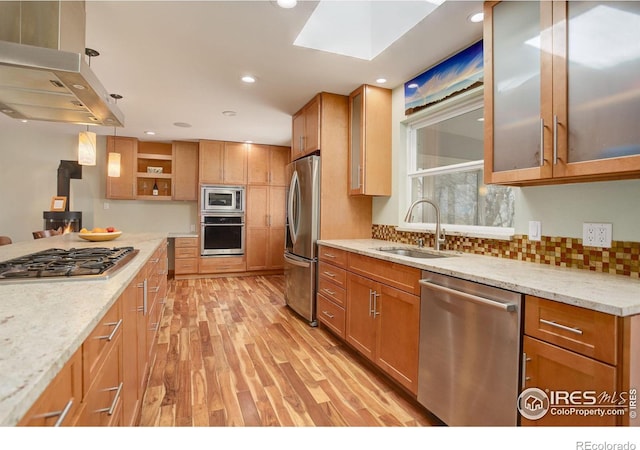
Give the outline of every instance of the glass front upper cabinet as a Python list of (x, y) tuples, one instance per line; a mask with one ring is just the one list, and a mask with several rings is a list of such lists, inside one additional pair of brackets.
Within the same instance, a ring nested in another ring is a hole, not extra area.
[(485, 182), (517, 185), (640, 177), (640, 128), (636, 124), (640, 111), (640, 87), (637, 75), (640, 71), (640, 2), (548, 1), (504, 2), (485, 3), (485, 51), (488, 58), (485, 67)]

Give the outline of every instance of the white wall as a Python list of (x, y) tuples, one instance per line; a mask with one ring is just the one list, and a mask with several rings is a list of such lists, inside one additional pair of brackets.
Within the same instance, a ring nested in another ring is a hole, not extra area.
[[(570, 184), (516, 188), (515, 225), (516, 234), (528, 234), (528, 222), (531, 220), (542, 221), (542, 235), (582, 238), (582, 222), (604, 222), (613, 224), (613, 240), (640, 242), (640, 209), (637, 202), (640, 197), (640, 180), (620, 181)], [(373, 198), (373, 223), (383, 225), (398, 225), (402, 220), (410, 203), (405, 194), (407, 166), (405, 152), (406, 145), (405, 128), (401, 121), (405, 120), (404, 109), (404, 88), (401, 86), (393, 90), (392, 111), (393, 128), (392, 139), (393, 168), (392, 189), (392, 196), (387, 198)]]
[[(77, 133), (85, 128), (78, 126), (77, 131), (70, 132), (68, 125), (60, 125), (59, 129), (53, 125), (45, 127), (37, 123), (23, 123), (10, 119), (0, 118), (0, 235), (9, 236), (15, 242), (33, 239), (31, 232), (44, 228), (42, 213), (49, 210), (51, 197), (57, 195), (57, 169), (61, 160), (77, 160)], [(152, 231), (157, 232), (189, 232), (192, 225), (198, 226), (198, 212), (196, 202), (105, 200), (106, 148), (106, 138), (98, 135), (98, 164), (94, 166), (84, 166), (82, 179), (72, 179), (70, 191), (70, 210), (83, 212), (83, 226), (87, 228), (113, 226), (126, 232)], [(103, 209), (106, 202), (110, 209)]]

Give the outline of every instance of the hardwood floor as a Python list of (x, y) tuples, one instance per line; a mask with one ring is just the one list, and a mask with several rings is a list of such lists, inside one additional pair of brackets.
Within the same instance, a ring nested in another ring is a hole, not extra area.
[(284, 276), (234, 277), (170, 281), (168, 298), (159, 332), (157, 357), (151, 373), (141, 412), (140, 426), (424, 426), (440, 423), (433, 416), (396, 389), (384, 378), (368, 368), (351, 350), (324, 329), (310, 327), (284, 305)]

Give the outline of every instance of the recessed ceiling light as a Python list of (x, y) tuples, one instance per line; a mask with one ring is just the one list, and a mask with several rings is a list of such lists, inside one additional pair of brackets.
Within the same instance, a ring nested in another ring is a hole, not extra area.
[(380, 78), (376, 79), (377, 84), (378, 83), (381, 83), (382, 84), (387, 82), (387, 79), (385, 78)]
[(28, 120), (24, 119), (21, 119), (20, 122), (23, 123), (28, 123)]
[(229, 117), (236, 116), (236, 111), (230, 110), (226, 110), (222, 112), (223, 115)]
[(244, 76), (240, 79), (244, 82), (247, 83), (253, 83), (257, 80), (254, 77), (250, 76)]
[(153, 131), (147, 130), (149, 131), (144, 131), (144, 134), (149, 135), (153, 135), (157, 134)]
[(484, 18), (484, 16), (483, 12), (479, 12), (479, 13), (472, 14), (472, 15), (468, 17), (468, 19), (470, 22), (477, 23), (482, 22)]
[(179, 127), (186, 128), (190, 128), (192, 125), (188, 123), (182, 122), (176, 122), (172, 125)]
[(277, 0), (277, 4), (282, 8), (288, 9), (291, 8), (295, 7), (297, 4), (297, 0)]

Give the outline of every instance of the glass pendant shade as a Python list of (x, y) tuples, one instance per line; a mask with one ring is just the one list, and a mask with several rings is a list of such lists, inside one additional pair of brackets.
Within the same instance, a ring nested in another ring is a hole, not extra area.
[(121, 157), (120, 153), (110, 152), (108, 155), (108, 177), (120, 177), (120, 173)]
[(96, 166), (96, 133), (91, 132), (87, 131), (83, 131), (79, 133), (78, 152), (78, 163), (81, 165)]

